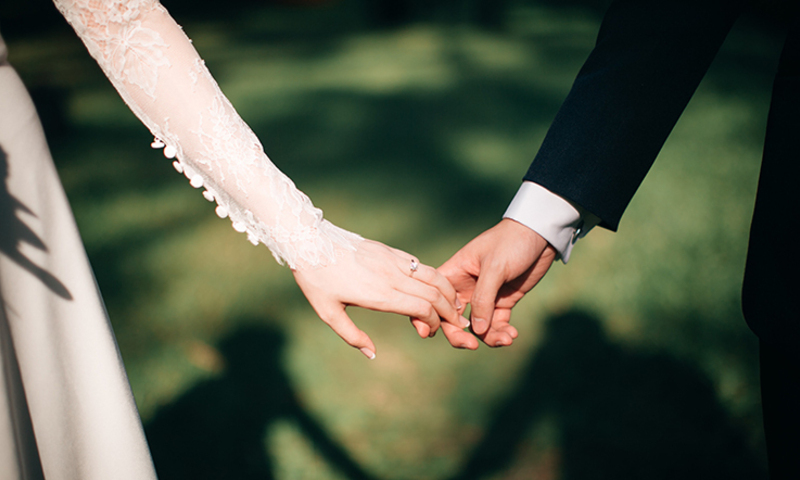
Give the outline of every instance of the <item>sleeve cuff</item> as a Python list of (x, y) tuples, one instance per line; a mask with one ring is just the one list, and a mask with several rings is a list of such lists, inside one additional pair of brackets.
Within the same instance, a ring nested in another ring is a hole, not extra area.
[(530, 228), (547, 240), (558, 252), (563, 263), (567, 263), (571, 254), (572, 249), (578, 239), (582, 238), (595, 226), (599, 223), (600, 219), (595, 215), (537, 184), (529, 181), (524, 181), (505, 213), (503, 218), (509, 218)]

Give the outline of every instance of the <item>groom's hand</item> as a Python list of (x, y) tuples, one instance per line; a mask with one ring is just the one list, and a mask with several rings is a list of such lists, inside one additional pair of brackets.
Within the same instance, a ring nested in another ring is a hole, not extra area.
[[(512, 307), (545, 275), (556, 256), (556, 250), (544, 239), (530, 228), (509, 219), (503, 219), (500, 223), (474, 238), (438, 269), (452, 284), (462, 305), (471, 304), (471, 330), (488, 345), (494, 347), (510, 345), (517, 336), (517, 330), (509, 324)], [(467, 332), (443, 322), (441, 328), (453, 347), (475, 349), (479, 345), (476, 339)]]

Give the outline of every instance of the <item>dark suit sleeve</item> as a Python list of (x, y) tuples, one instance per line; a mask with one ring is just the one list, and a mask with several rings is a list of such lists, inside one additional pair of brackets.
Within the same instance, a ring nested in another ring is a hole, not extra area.
[(580, 205), (602, 219), (601, 225), (616, 231), (621, 216), (707, 70), (742, 8), (744, 2), (736, 0), (620, 0), (611, 5), (602, 23), (596, 45), (572, 86), (525, 178), (541, 185), (553, 192)]
[(797, 241), (791, 231), (797, 203), (798, 180), (800, 176), (800, 153), (798, 149), (798, 134), (800, 128), (800, 30), (800, 16), (796, 15), (784, 46), (773, 88), (757, 194), (750, 234), (742, 297), (744, 315), (751, 329), (772, 348), (777, 347), (800, 364), (800, 317), (796, 300), (800, 287), (800, 257), (797, 253)]

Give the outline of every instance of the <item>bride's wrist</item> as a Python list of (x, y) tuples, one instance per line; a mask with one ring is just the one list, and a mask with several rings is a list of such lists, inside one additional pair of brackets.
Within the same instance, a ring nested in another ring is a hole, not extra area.
[(338, 227), (323, 219), (315, 227), (303, 228), (301, 232), (295, 232), (291, 235), (291, 239), (285, 237), (271, 244), (267, 244), (276, 259), (279, 263), (288, 265), (292, 270), (299, 271), (336, 264), (343, 258), (355, 252), (359, 244), (364, 240), (361, 236)]

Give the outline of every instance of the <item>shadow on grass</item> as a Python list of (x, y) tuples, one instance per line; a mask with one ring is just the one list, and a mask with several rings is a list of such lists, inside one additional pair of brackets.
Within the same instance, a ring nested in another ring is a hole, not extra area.
[(265, 449), (264, 439), (268, 426), (280, 420), (288, 420), (294, 423), (331, 467), (350, 479), (369, 479), (373, 477), (362, 469), (313, 416), (304, 409), (283, 366), (285, 336), (280, 330), (267, 326), (244, 325), (220, 341), (218, 348), (224, 358), (225, 370), (220, 376), (197, 384), (170, 404), (161, 408), (146, 426), (146, 433), (159, 477), (163, 480), (190, 479), (196, 480), (229, 478), (242, 480), (275, 478), (273, 464)]
[(639, 351), (616, 344), (607, 337), (598, 319), (583, 312), (571, 312), (548, 320), (543, 342), (532, 357), (516, 388), (497, 408), (484, 437), (466, 457), (466, 462), (453, 480), (479, 479), (502, 472), (514, 461), (530, 430), (544, 419), (553, 419), (558, 432), (556, 460), (563, 480), (607, 479), (695, 479), (720, 478), (748, 480), (766, 478), (765, 470), (747, 444), (745, 438), (732, 423), (717, 398), (710, 381), (695, 368), (667, 354)]

